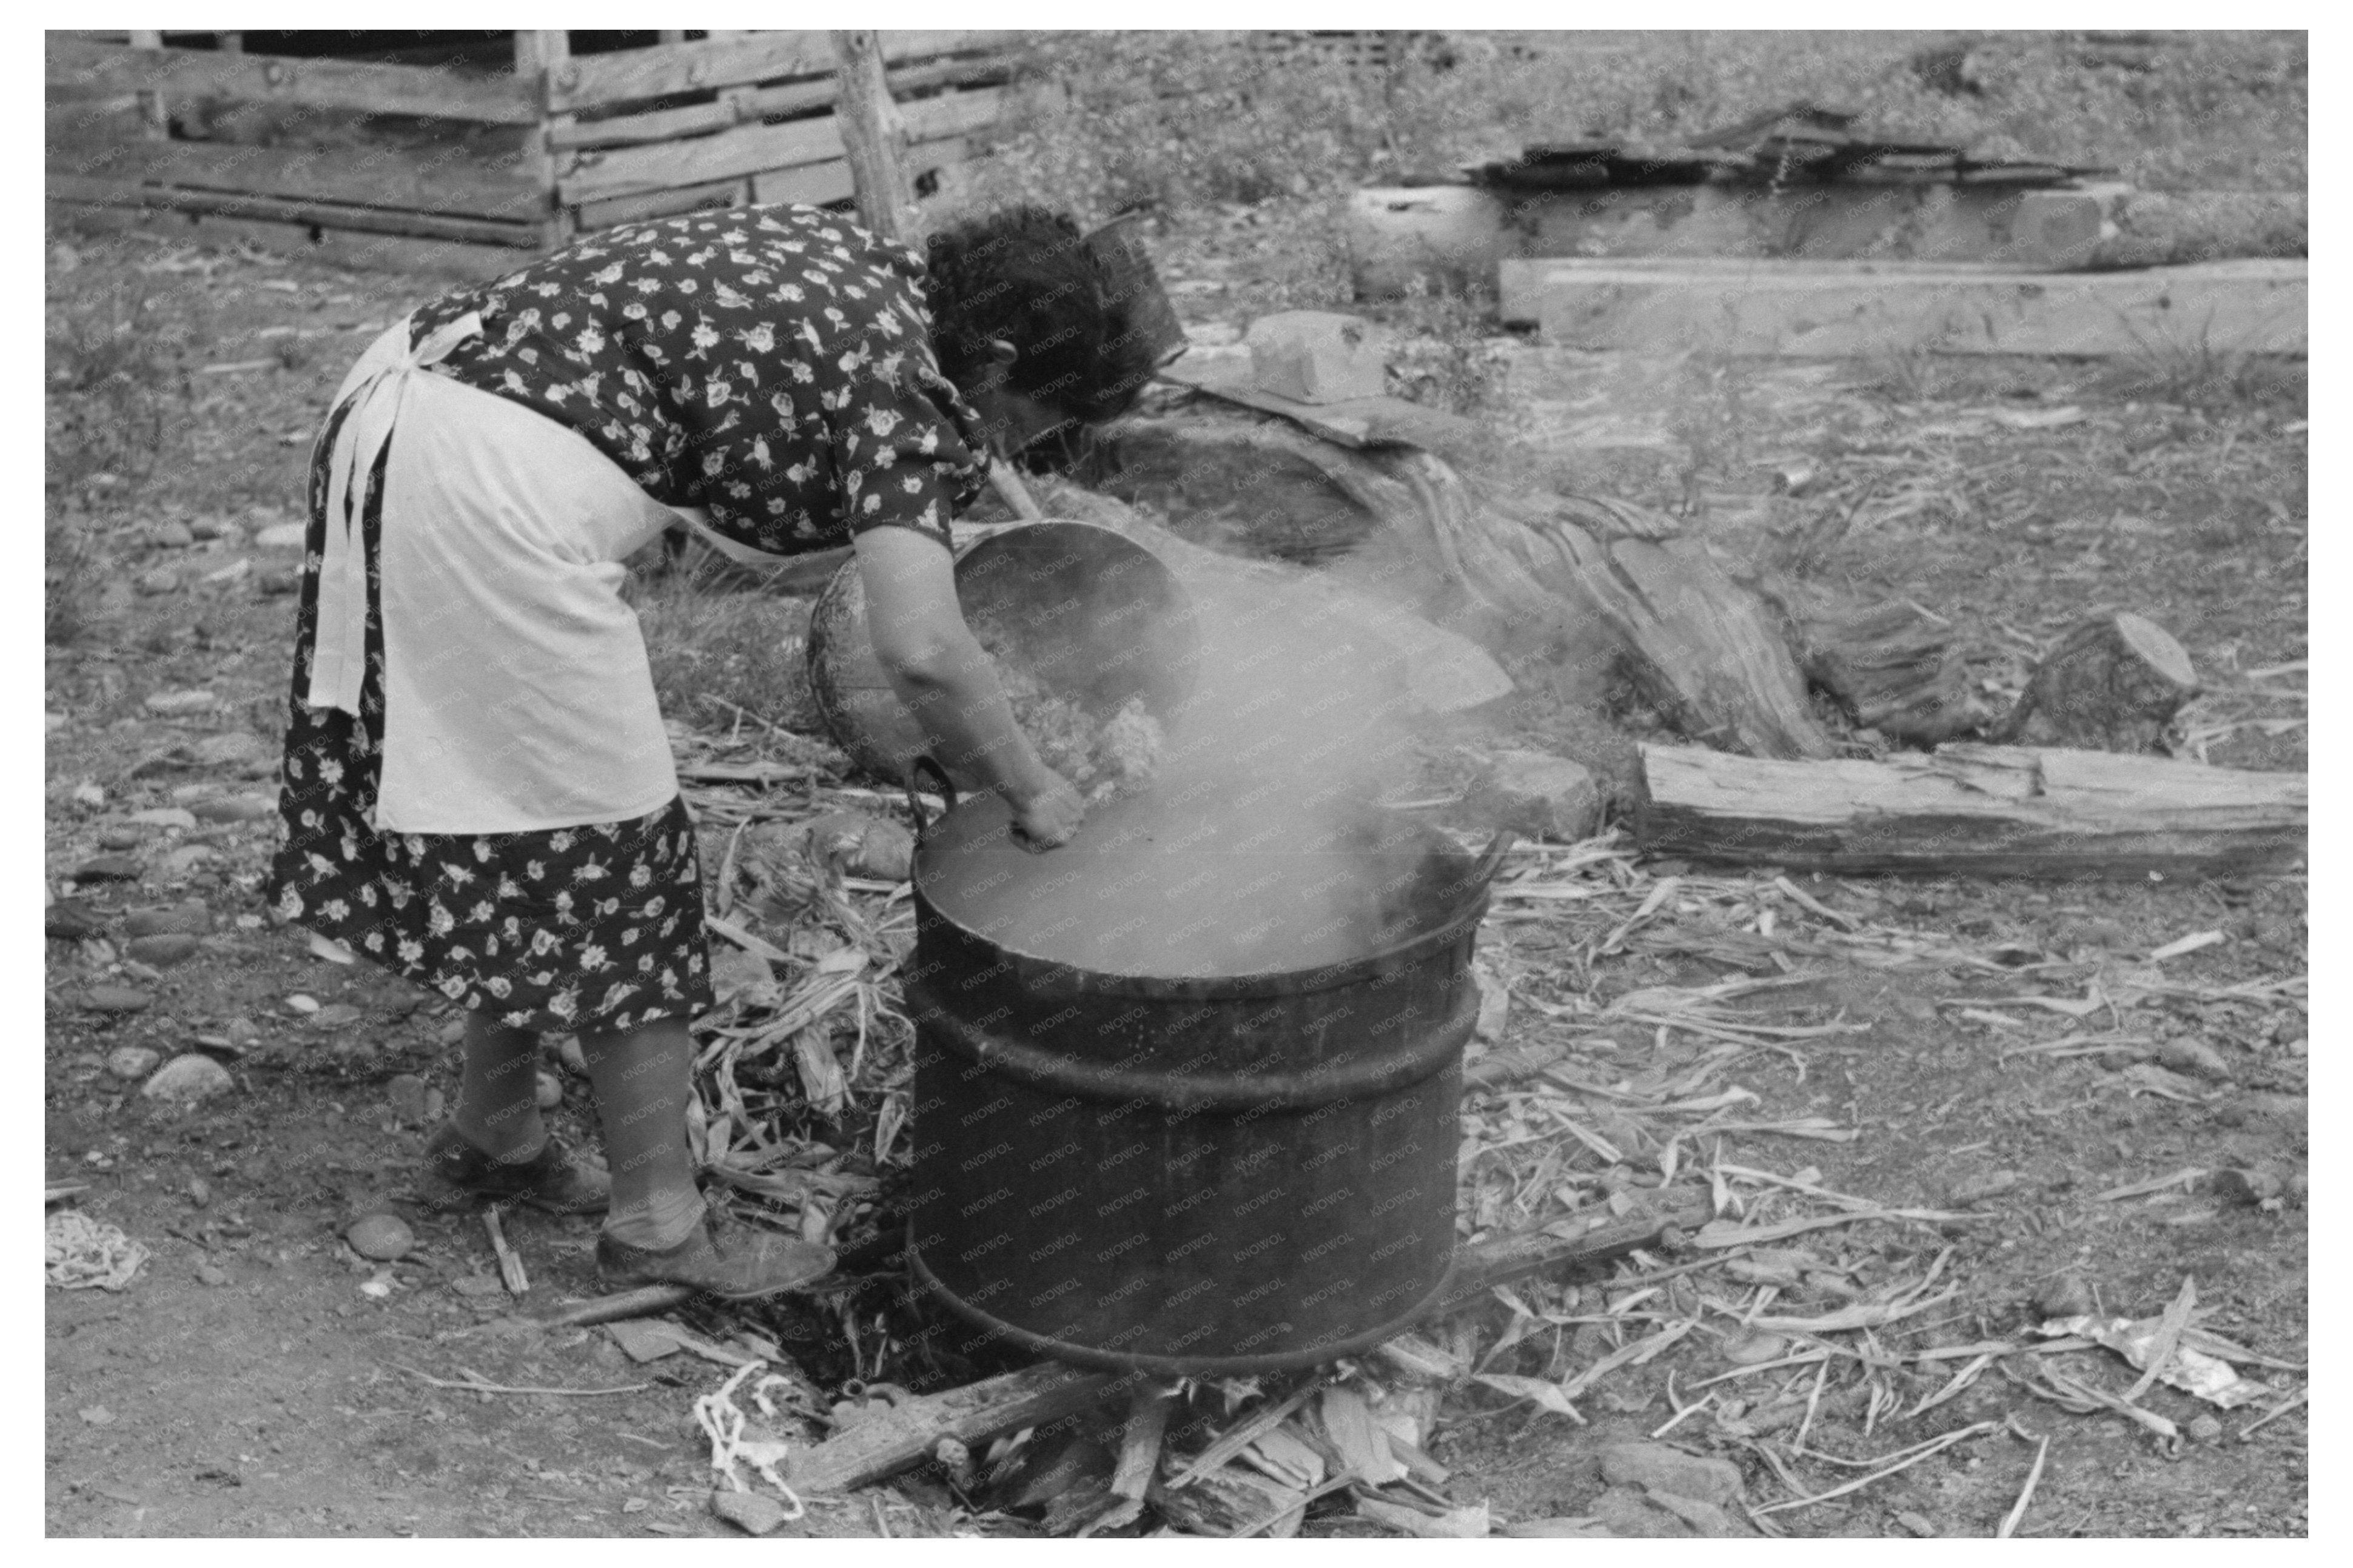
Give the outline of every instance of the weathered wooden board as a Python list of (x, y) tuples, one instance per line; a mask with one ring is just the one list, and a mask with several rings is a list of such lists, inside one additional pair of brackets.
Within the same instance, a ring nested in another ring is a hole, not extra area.
[[(679, 142), (604, 150), (575, 150), (559, 162), (559, 198), (568, 205), (840, 160), (845, 153), (839, 130), (830, 115), (774, 125), (749, 125)], [(1002, 89), (986, 89), (917, 101), (901, 111), (912, 139), (917, 144), (965, 135), (995, 122), (1002, 107)]]
[(1022, 1427), (1044, 1425), (1122, 1394), (1140, 1381), (1140, 1375), (1087, 1372), (1050, 1361), (939, 1394), (914, 1397), (812, 1447), (796, 1448), (786, 1459), (786, 1480), (803, 1496), (839, 1495), (924, 1463), (943, 1437), (951, 1437), (973, 1449)]
[(1645, 747), (1642, 754), (1651, 801), (1638, 831), (1646, 850), (1695, 859), (1852, 873), (2071, 879), (2219, 874), (2289, 868), (2306, 854), (2308, 782), (2304, 774), (2234, 771), (2164, 759), (2073, 750), (1956, 745), (1930, 753), (1896, 753), (1880, 761), (1781, 762), (1693, 748)]
[(481, 123), (526, 124), (537, 121), (537, 108), (523, 84), (511, 76), (474, 77), (438, 68), (314, 58), (165, 48), (142, 48), (76, 38), (52, 32), (46, 40), (47, 94), (51, 100), (111, 97), (132, 91), (154, 91), (166, 97), (207, 97), (263, 103), (440, 118)]
[(1398, 398), (1383, 396), (1312, 405), (1262, 390), (1252, 383), (1250, 360), (1240, 355), (1187, 356), (1162, 368), (1160, 377), (1240, 405), (1285, 417), (1328, 441), (1352, 448), (1389, 445), (1411, 445), (1441, 452), (1466, 447), (1481, 438), (1481, 428), (1471, 420)]
[[(697, 90), (831, 74), (835, 63), (828, 35), (820, 29), (758, 32), (576, 58), (549, 81), (548, 107), (556, 111), (576, 110)], [(1020, 42), (1020, 33), (1002, 30), (893, 30), (884, 35), (885, 63), (900, 64), (1008, 47)]]
[(192, 142), (137, 141), (50, 150), (46, 163), (52, 184), (61, 178), (329, 204), (339, 207), (387, 209), (523, 222), (543, 216), (543, 196), (524, 172), (458, 157), (430, 163), (407, 150), (386, 145), (312, 149)]
[(217, 191), (52, 175), (44, 183), (47, 198), (72, 205), (172, 211), (329, 229), (458, 241), (524, 249), (539, 248), (543, 230), (537, 223), (512, 222)]
[(1695, 266), (1679, 262), (1646, 267), (1621, 262), (1505, 262), (1506, 293), (1523, 321), (1533, 299), (1535, 321), (1550, 342), (1581, 349), (1799, 357), (1841, 357), (1911, 352), (2116, 357), (2168, 352), (2306, 353), (2308, 344), (2306, 262), (2248, 260), (2106, 273), (2030, 273), (1765, 261)]
[[(834, 80), (828, 78), (741, 91), (713, 102), (578, 122), (565, 126), (551, 135), (551, 144), (563, 150), (634, 145), (708, 132), (778, 115), (830, 106), (838, 94)], [(1008, 68), (1003, 56), (969, 58), (889, 70), (886, 79), (895, 97), (946, 86), (987, 85), (1002, 79)]]

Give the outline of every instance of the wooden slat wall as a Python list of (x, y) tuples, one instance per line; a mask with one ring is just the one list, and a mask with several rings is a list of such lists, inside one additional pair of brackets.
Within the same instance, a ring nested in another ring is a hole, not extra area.
[[(712, 132), (756, 120), (830, 106), (837, 94), (835, 80), (830, 78), (745, 90), (737, 100), (576, 122), (551, 138), (554, 146), (570, 149), (588, 149), (640, 144)], [(1008, 68), (999, 57), (908, 67), (890, 71), (887, 79), (895, 97), (941, 87), (991, 83), (1002, 78)]]
[[(838, 160), (844, 150), (835, 121), (828, 117), (773, 125), (750, 125), (704, 137), (636, 147), (574, 153), (559, 168), (558, 197), (566, 205), (583, 204)], [(1002, 89), (987, 89), (917, 101), (902, 109), (912, 140), (920, 142), (959, 137), (995, 122), (1001, 109)]]
[[(547, 107), (555, 111), (575, 111), (693, 91), (831, 73), (835, 66), (829, 38), (822, 30), (792, 30), (747, 34), (579, 58), (551, 82)], [(885, 36), (886, 64), (910, 63), (950, 54), (1008, 47), (1021, 41), (1017, 31), (895, 31)]]
[(45, 48), (48, 98), (106, 98), (135, 91), (154, 91), (165, 96), (227, 98), (242, 101), (448, 119), (476, 123), (532, 124), (539, 118), (537, 109), (518, 81), (507, 77), (471, 79), (437, 68), (168, 48), (137, 48), (51, 35)]

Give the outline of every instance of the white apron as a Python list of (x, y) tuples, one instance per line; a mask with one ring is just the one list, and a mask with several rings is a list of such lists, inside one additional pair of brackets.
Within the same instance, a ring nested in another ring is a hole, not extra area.
[(353, 403), (332, 453), (309, 705), (358, 713), (364, 645), (365, 561), (358, 510), (370, 467), (389, 440), (382, 510), (380, 599), (385, 665), (382, 770), (373, 826), (383, 831), (470, 835), (540, 830), (634, 819), (665, 807), (679, 790), (638, 622), (619, 595), (626, 559), (678, 518), (581, 435), (518, 403), (464, 385), (428, 369), (482, 327), (470, 313), (410, 351), (406, 319), (376, 340), (345, 380), (335, 404)]

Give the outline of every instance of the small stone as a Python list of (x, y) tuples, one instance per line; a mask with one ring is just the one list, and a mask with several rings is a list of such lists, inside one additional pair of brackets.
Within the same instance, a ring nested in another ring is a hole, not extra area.
[(196, 765), (209, 767), (227, 766), (265, 760), (269, 756), (269, 749), (259, 738), (248, 731), (225, 731), (205, 736), (189, 745), (189, 754)]
[(192, 1206), (202, 1208), (209, 1206), (213, 1194), (209, 1184), (202, 1175), (190, 1178), (186, 1190), (186, 1194)]
[(311, 1017), (311, 1026), (322, 1031), (347, 1027), (360, 1022), (364, 1016), (364, 1011), (355, 1005), (338, 1003), (321, 1006)]
[(142, 1092), (149, 1099), (193, 1105), (235, 1089), (235, 1082), (227, 1069), (210, 1057), (201, 1053), (187, 1053), (174, 1058), (150, 1079)]
[(1474, 793), (1479, 804), (1496, 826), (1558, 842), (1575, 842), (1599, 832), (1604, 806), (1603, 796), (1590, 772), (1576, 762), (1538, 751), (1503, 751), (1494, 754), (1492, 770)]
[(1474, 1038), (1489, 1044), (1500, 1040), (1504, 1036), (1509, 1017), (1510, 994), (1508, 986), (1482, 963), (1473, 963), (1472, 973), (1480, 998), (1474, 1026)]
[(1614, 1486), (1640, 1486), (1704, 1502), (1727, 1503), (1739, 1495), (1743, 1483), (1739, 1468), (1728, 1460), (1691, 1455), (1660, 1444), (1630, 1441), (1604, 1448), (1601, 1457), (1601, 1476)]
[(148, 836), (138, 828), (126, 824), (104, 826), (97, 833), (97, 841), (101, 848), (111, 851), (121, 851), (134, 848), (145, 840)]
[(185, 689), (181, 690), (166, 690), (151, 693), (144, 700), (143, 705), (149, 711), (166, 716), (172, 716), (207, 710), (215, 705), (216, 699), (211, 691), (203, 689)]
[(397, 1121), (409, 1125), (422, 1125), (426, 1120), (425, 1112), (427, 1086), (422, 1078), (412, 1074), (399, 1074), (387, 1080), (385, 1087), (387, 1105)]
[(422, 1124), (438, 1124), (442, 1119), (446, 1106), (443, 1091), (438, 1088), (428, 1088), (425, 1095)]
[(242, 531), (236, 525), (217, 517), (206, 516), (191, 520), (186, 526), (194, 539), (206, 541), (232, 536), (242, 537)]
[(397, 1261), (414, 1248), (415, 1237), (410, 1226), (397, 1215), (378, 1212), (362, 1215), (345, 1228), (344, 1238), (353, 1250), (364, 1258), (379, 1262)]
[(2283, 1184), (2272, 1173), (2258, 1169), (2225, 1168), (2215, 1173), (2211, 1181), (2211, 1191), (2227, 1203), (2241, 1206), (2256, 1207), (2280, 1195)]
[(252, 542), (259, 548), (301, 550), (306, 545), (307, 523), (290, 521), (269, 525), (259, 530), (252, 535)]
[(480, 1299), (503, 1293), (504, 1286), (497, 1276), (478, 1273), (451, 1280), (451, 1289), (459, 1295), (470, 1299)]
[(1760, 1332), (1742, 1335), (1726, 1343), (1724, 1352), (1726, 1360), (1736, 1365), (1755, 1365), (1778, 1358), (1787, 1351), (1788, 1342), (1779, 1335)]
[(90, 809), (103, 808), (107, 796), (104, 788), (94, 782), (86, 780), (76, 784), (71, 794), (71, 799), (76, 805)]
[(142, 868), (138, 859), (127, 855), (115, 854), (100, 856), (83, 863), (70, 873), (70, 879), (79, 884), (111, 880), (135, 882), (142, 876)]
[(124, 951), (131, 959), (160, 968), (172, 966), (184, 962), (195, 954), (199, 947), (198, 939), (192, 935), (174, 933), (146, 936), (129, 940)]
[(131, 987), (109, 984), (98, 984), (90, 987), (85, 994), (85, 1005), (91, 1010), (103, 1013), (130, 1014), (142, 1011), (152, 1005), (152, 999), (147, 993)]
[(199, 900), (192, 900), (174, 906), (132, 910), (126, 916), (123, 928), (125, 935), (133, 939), (165, 934), (202, 935), (211, 931), (213, 922), (209, 909)]
[(190, 547), (195, 541), (195, 535), (187, 524), (177, 521), (166, 521), (153, 529), (149, 535), (151, 544), (159, 548), (181, 549)]
[(711, 1495), (711, 1507), (713, 1513), (753, 1536), (764, 1536), (778, 1528), (786, 1521), (786, 1510), (781, 1502), (764, 1494), (751, 1491), (714, 1490)]
[(1895, 1516), (1895, 1521), (1915, 1538), (1937, 1538), (1942, 1533), (1934, 1522), (1919, 1513), (1909, 1511), (1899, 1511)]
[(563, 1102), (563, 1089), (559, 1079), (553, 1074), (542, 1072), (535, 1077), (534, 1100), (538, 1108), (543, 1110), (554, 1109)]
[(2034, 1297), (2033, 1307), (2047, 1321), (2071, 1318), (2089, 1314), (2096, 1310), (2094, 1296), (2087, 1283), (2082, 1278), (2071, 1274), (2063, 1276), (2045, 1285)]
[(44, 907), (45, 939), (80, 942), (98, 936), (103, 930), (102, 919), (95, 912), (75, 900), (60, 900)]
[(159, 596), (174, 593), (179, 586), (179, 574), (174, 567), (160, 566), (137, 575), (132, 584), (139, 593), (151, 596)]
[(80, 1418), (87, 1424), (99, 1426), (111, 1426), (116, 1419), (115, 1415), (102, 1405), (81, 1408), (79, 1412)]
[(587, 1078), (587, 1068), (583, 1048), (575, 1034), (561, 1037), (556, 1045), (556, 1052), (559, 1062), (566, 1070), (582, 1079)]
[(2168, 1068), (2217, 1080), (2226, 1080), (2233, 1076), (2228, 1063), (2215, 1047), (2204, 1040), (2194, 1038), (2178, 1038), (2162, 1042), (2157, 1052), (2158, 1060)]
[(127, 1080), (142, 1079), (153, 1072), (161, 1060), (160, 1053), (153, 1048), (138, 1046), (122, 1046), (110, 1053), (106, 1059), (107, 1069), (116, 1077)]
[(129, 819), (132, 823), (146, 826), (193, 830), (196, 826), (196, 819), (188, 810), (179, 807), (161, 807), (142, 810), (132, 814)]
[(199, 1282), (209, 1287), (222, 1287), (230, 1283), (230, 1275), (208, 1260), (198, 1260), (195, 1269), (195, 1274)]
[(2220, 1420), (2211, 1414), (2200, 1414), (2189, 1422), (2188, 1429), (2189, 1436), (2196, 1441), (2203, 1443), (2213, 1443), (2219, 1441), (2223, 1432), (2223, 1426)]
[(221, 796), (196, 802), (189, 808), (195, 818), (206, 822), (228, 823), (261, 820), (276, 815), (278, 806), (274, 801), (259, 796)]
[(1672, 1538), (1697, 1536), (1698, 1531), (1667, 1510), (1653, 1505), (1639, 1489), (1612, 1486), (1597, 1497), (1584, 1510), (1612, 1538)]
[(301, 580), (301, 573), (292, 566), (269, 566), (257, 571), (254, 575), (257, 593), (264, 597), (291, 595), (299, 591)]
[(1303, 402), (1320, 404), (1386, 395), (1388, 334), (1363, 318), (1332, 312), (1304, 310), (1274, 313), (1254, 320), (1244, 337), (1250, 350), (1252, 381), (1261, 391)]
[(322, 1004), (315, 998), (304, 994), (291, 994), (285, 1000), (285, 1005), (289, 1010), (301, 1015), (316, 1015), (322, 1011)]
[(2013, 1170), (2003, 1170), (1978, 1174), (1957, 1180), (1948, 1188), (1948, 1198), (1956, 1206), (1979, 1204), (2010, 1192), (2025, 1183), (2026, 1173)]

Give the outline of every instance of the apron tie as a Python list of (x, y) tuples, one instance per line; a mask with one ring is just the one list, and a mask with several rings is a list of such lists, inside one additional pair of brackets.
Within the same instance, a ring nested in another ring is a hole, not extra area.
[(336, 406), (348, 408), (330, 458), (312, 664), (306, 703), (312, 708), (335, 710), (358, 716), (364, 672), (367, 587), (363, 521), (354, 510), (363, 504), (367, 477), (388, 444), (411, 376), (442, 362), (459, 344), (483, 332), (480, 313), (470, 311), (434, 331), (413, 348), (407, 347), (408, 319), (377, 341), (354, 369)]

